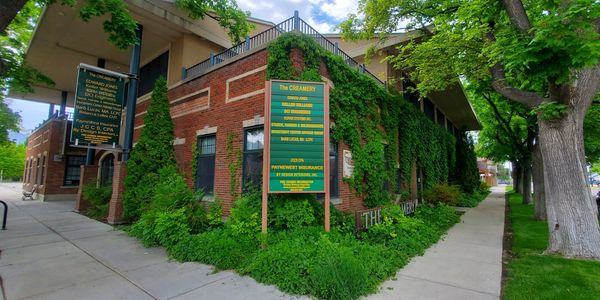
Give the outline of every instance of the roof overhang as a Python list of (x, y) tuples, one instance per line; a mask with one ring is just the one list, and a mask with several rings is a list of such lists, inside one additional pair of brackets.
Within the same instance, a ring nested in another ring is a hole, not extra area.
[(469, 101), (462, 85), (459, 81), (447, 87), (444, 91), (428, 93), (428, 98), (439, 107), (458, 129), (470, 131), (481, 129), (481, 125)]
[[(67, 105), (73, 107), (73, 96), (76, 83), (77, 66), (81, 63), (96, 65), (99, 58), (106, 60), (105, 68), (119, 72), (128, 72), (131, 49), (121, 50), (108, 43), (108, 36), (103, 29), (103, 23), (107, 16), (93, 18), (88, 22), (83, 22), (79, 16), (80, 6), (72, 7), (54, 4), (45, 8), (41, 15), (26, 54), (26, 63), (52, 79), (55, 83), (53, 87), (33, 86), (34, 93), (23, 93), (11, 91), (8, 96), (12, 98), (30, 100), (47, 103), (61, 103), (61, 91), (67, 91), (69, 95)], [(227, 33), (214, 19), (209, 17), (199, 20), (192, 20), (169, 1), (153, 0), (126, 0), (131, 15), (144, 29), (142, 40), (142, 65), (169, 49), (170, 43), (185, 34), (193, 34), (226, 48), (232, 45)]]

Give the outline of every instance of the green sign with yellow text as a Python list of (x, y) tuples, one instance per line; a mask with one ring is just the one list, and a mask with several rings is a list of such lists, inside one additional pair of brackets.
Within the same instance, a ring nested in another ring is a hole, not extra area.
[(287, 81), (271, 81), (270, 116), (269, 127), (270, 131), (269, 162), (269, 193), (287, 192), (325, 192), (325, 138), (326, 114), (325, 87), (323, 83), (311, 83)]
[(126, 75), (125, 75), (81, 64), (78, 70), (78, 79), (75, 98), (75, 106), (73, 118), (73, 124), (71, 136), (71, 141), (77, 144), (102, 144), (115, 145), (119, 143), (119, 139), (121, 116), (123, 107), (124, 89)]

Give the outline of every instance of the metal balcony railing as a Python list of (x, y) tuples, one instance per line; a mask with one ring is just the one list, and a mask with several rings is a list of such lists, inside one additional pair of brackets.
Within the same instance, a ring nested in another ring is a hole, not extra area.
[(387, 83), (382, 81), (366, 69), (364, 64), (359, 64), (351, 57), (339, 48), (337, 44), (330, 41), (298, 16), (297, 10), (294, 16), (252, 37), (248, 37), (242, 42), (217, 54), (211, 54), (209, 58), (189, 68), (183, 70), (183, 79), (189, 79), (198, 77), (204, 74), (210, 69), (215, 66), (226, 62), (240, 55), (250, 52), (275, 40), (284, 33), (296, 31), (311, 37), (323, 48), (336, 55), (341, 57), (346, 64), (352, 68), (357, 68), (359, 72), (371, 78), (381, 85), (387, 87)]

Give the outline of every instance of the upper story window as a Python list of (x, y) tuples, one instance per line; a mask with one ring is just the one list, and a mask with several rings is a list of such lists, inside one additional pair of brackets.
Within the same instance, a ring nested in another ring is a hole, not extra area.
[(140, 68), (140, 78), (138, 88), (138, 96), (141, 96), (150, 92), (153, 90), (155, 81), (161, 76), (167, 77), (168, 69), (169, 55), (169, 51), (167, 51)]
[(425, 98), (426, 99), (423, 99), (424, 114), (431, 120), (435, 122), (435, 117), (434, 113), (435, 109), (434, 105), (429, 99)]

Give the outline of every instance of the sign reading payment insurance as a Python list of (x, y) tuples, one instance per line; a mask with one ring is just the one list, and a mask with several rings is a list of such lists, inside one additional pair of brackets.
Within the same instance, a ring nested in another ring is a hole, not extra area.
[(268, 167), (269, 193), (314, 193), (325, 192), (325, 164), (328, 160), (325, 155), (326, 145), (325, 136), (328, 132), (326, 119), (329, 111), (325, 109), (326, 101), (326, 89), (324, 83), (314, 83), (287, 81), (273, 81), (271, 83), (270, 119), (268, 123), (270, 133), (269, 140), (269, 160)]

